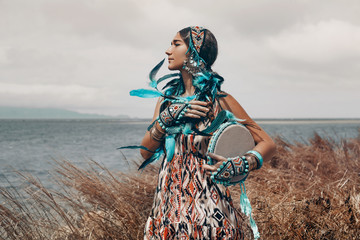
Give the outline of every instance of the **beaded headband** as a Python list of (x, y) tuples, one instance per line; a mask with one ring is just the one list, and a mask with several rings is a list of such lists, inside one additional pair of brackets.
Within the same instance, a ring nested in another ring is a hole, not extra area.
[(201, 49), (204, 40), (205, 34), (205, 30), (203, 27), (195, 26), (191, 26), (191, 39), (194, 46), (194, 47), (199, 54)]

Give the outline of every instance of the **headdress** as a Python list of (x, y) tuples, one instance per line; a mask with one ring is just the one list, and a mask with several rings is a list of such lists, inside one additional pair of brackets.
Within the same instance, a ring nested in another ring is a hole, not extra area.
[(202, 27), (197, 26), (194, 26), (190, 27), (190, 34), (189, 47), (187, 52), (186, 53), (190, 52), (189, 58), (185, 60), (183, 67), (186, 70), (194, 76), (200, 72), (202, 72), (206, 71), (207, 64), (204, 59), (200, 57), (200, 52), (202, 48), (206, 33), (206, 29)]
[(200, 53), (201, 48), (205, 37), (205, 31), (207, 30), (202, 27), (196, 26), (195, 27), (191, 27), (191, 36), (192, 43), (194, 46), (197, 52)]

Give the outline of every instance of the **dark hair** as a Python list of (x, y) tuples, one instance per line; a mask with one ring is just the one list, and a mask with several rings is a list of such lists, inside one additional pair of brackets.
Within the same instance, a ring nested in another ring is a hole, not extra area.
[[(208, 68), (210, 68), (216, 60), (218, 52), (218, 47), (216, 38), (210, 30), (206, 29), (205, 32), (204, 41), (201, 47), (200, 51), (199, 56), (204, 59), (208, 66)], [(189, 46), (190, 36), (191, 32), (191, 28), (187, 27), (179, 31), (179, 33), (184, 42)]]

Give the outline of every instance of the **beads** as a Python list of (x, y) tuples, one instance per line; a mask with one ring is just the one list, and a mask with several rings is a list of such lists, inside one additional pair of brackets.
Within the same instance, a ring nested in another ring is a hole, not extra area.
[(251, 150), (247, 152), (247, 153), (255, 155), (256, 160), (258, 164), (257, 163), (257, 168), (255, 169), (260, 169), (262, 167), (263, 163), (263, 159), (262, 155), (258, 152), (254, 150)]
[(157, 120), (161, 128), (166, 132), (168, 131), (168, 127), (167, 127), (163, 124), (159, 118)]
[(214, 182), (228, 186), (237, 184), (237, 183), (245, 181), (249, 173), (249, 164), (245, 157), (244, 156), (240, 157), (228, 158), (226, 162), (223, 162), (217, 170), (217, 171), (212, 174), (211, 178)]
[(160, 113), (158, 118), (157, 120), (160, 126), (165, 132), (169, 132), (169, 129), (171, 129), (182, 123), (185, 114), (191, 106), (190, 104), (181, 102), (178, 102), (175, 100)]

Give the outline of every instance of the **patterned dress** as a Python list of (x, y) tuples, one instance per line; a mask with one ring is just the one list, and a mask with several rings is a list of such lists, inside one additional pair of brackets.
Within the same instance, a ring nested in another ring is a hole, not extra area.
[[(144, 239), (182, 239), (205, 239), (228, 240), (243, 239), (243, 235), (241, 229), (241, 218), (239, 214), (235, 209), (232, 202), (229, 190), (221, 184), (215, 184), (205, 172), (201, 165), (206, 162), (206, 154), (209, 141), (209, 137), (196, 135), (189, 135), (179, 134), (176, 138), (175, 153), (173, 159), (169, 162), (164, 158), (159, 171), (158, 184), (155, 193), (153, 205), (151, 213), (145, 225)], [(198, 127), (201, 131), (212, 122), (208, 119), (199, 123)], [(214, 116), (212, 118), (216, 116), (220, 109), (220, 104), (216, 100), (213, 107)]]

